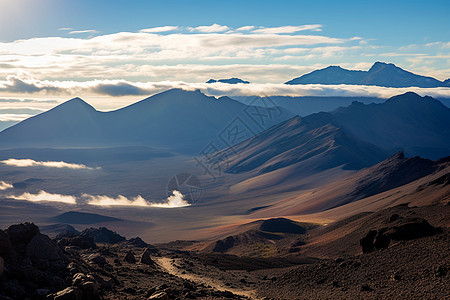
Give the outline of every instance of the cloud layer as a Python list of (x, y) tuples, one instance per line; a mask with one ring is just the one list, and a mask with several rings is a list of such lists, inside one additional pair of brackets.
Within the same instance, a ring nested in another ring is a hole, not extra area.
[(48, 193), (42, 190), (36, 194), (32, 194), (27, 192), (17, 196), (13, 195), (7, 197), (12, 198), (18, 200), (24, 200), (34, 202), (57, 202), (69, 204), (76, 204), (76, 197), (68, 195), (64, 195)]
[(10, 159), (6, 160), (0, 161), (0, 163), (10, 166), (21, 167), (36, 167), (59, 168), (67, 168), (77, 170), (83, 169), (88, 170), (94, 170), (94, 168), (88, 167), (82, 164), (67, 163), (62, 161), (47, 161), (45, 162), (41, 161), (37, 161), (30, 159)]

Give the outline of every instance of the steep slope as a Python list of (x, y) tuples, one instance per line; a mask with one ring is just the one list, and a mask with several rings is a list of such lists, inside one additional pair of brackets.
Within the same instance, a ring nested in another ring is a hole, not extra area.
[(250, 128), (252, 133), (256, 133), (292, 116), (284, 110), (278, 109), (279, 114), (274, 115), (263, 124), (256, 123), (249, 113), (249, 107), (239, 102), (226, 97), (216, 98), (207, 96), (198, 91), (191, 92), (177, 89), (173, 89), (153, 96), (119, 110), (108, 112), (99, 112), (79, 98), (72, 99), (42, 114), (35, 116), (7, 129), (0, 133), (0, 148), (27, 147), (64, 147), (129, 146), (150, 146), (162, 148), (167, 148), (182, 152), (198, 153), (232, 123), (234, 119), (238, 117)]
[(386, 153), (373, 145), (359, 141), (341, 129), (333, 125), (332, 116), (326, 113), (320, 113), (303, 118), (295, 117), (285, 122), (278, 124), (254, 137), (231, 148), (225, 149), (216, 155), (217, 158), (224, 157), (233, 157), (228, 163), (227, 173), (241, 173), (256, 170), (261, 174), (273, 171), (309, 160), (314, 160), (314, 167), (317, 171), (329, 169), (343, 165), (350, 169), (359, 169), (373, 164), (380, 161), (386, 157)]
[(417, 87), (428, 88), (449, 86), (446, 82), (442, 82), (433, 78), (419, 75), (409, 72), (398, 67), (393, 64), (380, 62), (376, 62), (368, 71), (357, 71), (344, 69), (338, 66), (330, 66), (326, 68), (314, 71), (297, 78), (291, 80), (285, 83), (290, 85), (301, 84), (340, 84), (363, 85), (371, 85), (389, 87)]
[(344, 128), (363, 141), (372, 143), (384, 149), (403, 149), (407, 155), (419, 155), (427, 158), (436, 159), (450, 154), (450, 108), (445, 106), (439, 101), (427, 96), (421, 97), (414, 93), (409, 92), (402, 95), (395, 96), (380, 104), (374, 104), (364, 105), (355, 101), (350, 107), (336, 109), (332, 114), (337, 125)]

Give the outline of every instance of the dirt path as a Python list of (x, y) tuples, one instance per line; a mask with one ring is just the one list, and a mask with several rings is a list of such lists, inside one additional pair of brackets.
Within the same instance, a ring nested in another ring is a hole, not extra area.
[(164, 257), (155, 258), (155, 259), (159, 266), (163, 268), (168, 273), (175, 276), (188, 280), (211, 287), (217, 290), (222, 291), (227, 291), (232, 293), (236, 295), (247, 297), (251, 299), (260, 299), (255, 296), (255, 291), (251, 290), (238, 289), (226, 286), (225, 284), (218, 280), (213, 279), (208, 277), (202, 276), (188, 272), (183, 269), (179, 269), (174, 266), (175, 259)]

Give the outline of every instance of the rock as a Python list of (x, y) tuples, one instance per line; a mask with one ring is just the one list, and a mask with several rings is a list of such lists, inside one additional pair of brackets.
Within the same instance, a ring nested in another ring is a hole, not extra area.
[(392, 273), (391, 280), (394, 281), (399, 281), (401, 280), (401, 276), (399, 272), (397, 270), (396, 273), (395, 271), (393, 275)]
[(136, 259), (134, 255), (131, 251), (128, 251), (123, 260), (126, 262), (131, 263), (135, 263), (136, 261)]
[(361, 291), (365, 291), (369, 292), (373, 291), (373, 287), (372, 289), (368, 284), (363, 284), (360, 289)]
[(112, 231), (104, 227), (101, 227), (97, 229), (95, 228), (89, 228), (84, 230), (81, 234), (83, 236), (88, 237), (92, 237), (96, 243), (106, 243), (113, 244), (125, 241), (125, 237), (121, 236), (115, 232)]
[(95, 249), (96, 245), (94, 241), (94, 238), (89, 236), (83, 236), (83, 235), (72, 232), (67, 232), (64, 234), (58, 235), (55, 239), (57, 240), (57, 244), (61, 247), (63, 248), (69, 246), (73, 246), (78, 247), (81, 249)]
[(45, 297), (46, 296), (50, 293), (49, 289), (45, 288), (40, 288), (42, 289), (37, 289), (35, 292), (36, 296), (40, 297), (41, 298)]
[(444, 265), (442, 265), (437, 268), (435, 273), (436, 277), (442, 277), (446, 276), (447, 272), (447, 267)]
[(1, 256), (0, 258), (0, 278), (3, 274), (4, 270), (4, 260)]
[(107, 262), (105, 258), (99, 254), (97, 253), (93, 254), (91, 254), (88, 258), (89, 261), (95, 264), (102, 266), (106, 264), (107, 264)]
[(63, 259), (63, 254), (61, 249), (47, 236), (39, 233), (35, 235), (27, 245), (25, 251), (25, 255), (28, 257), (38, 259), (44, 259), (52, 261), (61, 260)]
[(14, 299), (22, 299), (25, 294), (26, 293), (23, 287), (19, 284), (18, 280), (14, 279), (13, 280), (5, 281), (0, 287), (0, 291), (4, 292), (7, 295)]
[(395, 219), (390, 226), (375, 230), (370, 230), (360, 241), (363, 253), (367, 253), (377, 249), (385, 249), (389, 247), (391, 240), (399, 241), (404, 240), (410, 240), (432, 235), (443, 232), (441, 228), (437, 228), (429, 224), (427, 220), (420, 218), (398, 218), (391, 216), (391, 219)]
[(0, 256), (5, 257), (9, 256), (13, 251), (13, 247), (11, 242), (7, 234), (2, 230), (0, 230)]
[(56, 300), (82, 300), (82, 292), (76, 287), (69, 287), (65, 289), (61, 291), (60, 291), (55, 294), (53, 299)]
[(87, 281), (78, 286), (81, 291), (82, 291), (83, 297), (85, 299), (99, 299), (99, 292), (98, 294), (99, 285), (95, 282), (91, 281)]
[(149, 245), (143, 241), (140, 237), (136, 237), (131, 239), (130, 239), (125, 242), (124, 243), (128, 245), (133, 246), (140, 248), (147, 248)]
[(150, 251), (148, 248), (144, 250), (143, 254), (142, 254), (140, 259), (140, 263), (148, 265), (153, 265), (154, 263), (150, 256)]
[(151, 300), (149, 299), (154, 300), (169, 300), (169, 297), (167, 293), (163, 292), (159, 292), (154, 294), (147, 299)]
[(7, 236), (8, 234), (9, 239), (18, 252), (23, 253), (27, 244), (29, 243), (34, 236), (40, 233), (39, 228), (32, 223), (21, 223), (23, 224), (12, 225), (6, 230)]

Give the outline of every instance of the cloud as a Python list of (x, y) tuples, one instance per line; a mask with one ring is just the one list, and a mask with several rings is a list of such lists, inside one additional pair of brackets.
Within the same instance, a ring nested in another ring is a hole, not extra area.
[(1, 114), (0, 112), (0, 122), (19, 122), (31, 117), (35, 115), (31, 114)]
[(96, 30), (77, 30), (73, 31), (70, 31), (69, 34), (76, 34), (91, 33), (98, 33), (98, 31)]
[(13, 185), (3, 181), (0, 181), (0, 190), (4, 190), (13, 188)]
[(265, 28), (257, 29), (252, 31), (253, 33), (274, 34), (278, 34), (293, 33), (301, 31), (305, 31), (309, 30), (314, 31), (321, 31), (323, 26), (323, 25), (318, 24), (314, 24), (312, 25), (292, 26), (283, 26), (279, 27)]
[(56, 30), (63, 31), (68, 31), (73, 30), (73, 28), (67, 27), (61, 27), (63, 28), (59, 28)]
[(90, 170), (94, 170), (94, 168), (88, 167), (82, 164), (67, 163), (62, 161), (47, 161), (45, 162), (41, 161), (37, 161), (30, 159), (10, 159), (6, 160), (0, 161), (0, 163), (2, 163), (9, 166), (22, 167), (35, 167), (62, 168), (67, 168), (76, 170), (83, 169)]
[(256, 27), (254, 26), (243, 26), (238, 28), (237, 27), (236, 31), (250, 31), (254, 29)]
[(174, 208), (190, 206), (191, 205), (188, 201), (184, 200), (184, 195), (180, 192), (176, 190), (174, 190), (172, 195), (168, 197), (166, 202), (164, 203), (154, 203), (150, 205), (154, 207), (167, 208)]
[(86, 199), (88, 204), (90, 205), (101, 206), (130, 206), (149, 207), (150, 205), (145, 199), (140, 196), (140, 195), (134, 198), (130, 199), (127, 198), (121, 195), (115, 198), (110, 197), (106, 196), (96, 196), (85, 194), (84, 193), (81, 197)]
[(59, 202), (69, 204), (76, 204), (76, 197), (68, 195), (55, 194), (44, 192), (46, 191), (41, 190), (36, 194), (32, 194), (27, 192), (17, 196), (15, 195), (10, 195), (6, 197), (11, 198), (18, 200), (23, 200), (35, 202)]
[(190, 204), (185, 200), (183, 195), (178, 191), (174, 190), (172, 195), (167, 198), (165, 202), (161, 203), (151, 203), (146, 200), (141, 196), (139, 195), (133, 198), (128, 198), (121, 195), (117, 196), (116, 198), (107, 196), (96, 196), (85, 194), (81, 196), (87, 201), (86, 203), (90, 205), (101, 206), (124, 206), (147, 207), (170, 208), (176, 208), (190, 206)]
[(205, 33), (212, 33), (228, 31), (230, 28), (227, 26), (223, 26), (215, 23), (215, 24), (208, 26), (203, 26), (193, 27), (189, 27), (190, 31), (195, 31)]
[(140, 30), (140, 32), (149, 33), (157, 33), (171, 31), (177, 30), (180, 28), (177, 26), (162, 26), (160, 27), (156, 27), (144, 29)]

